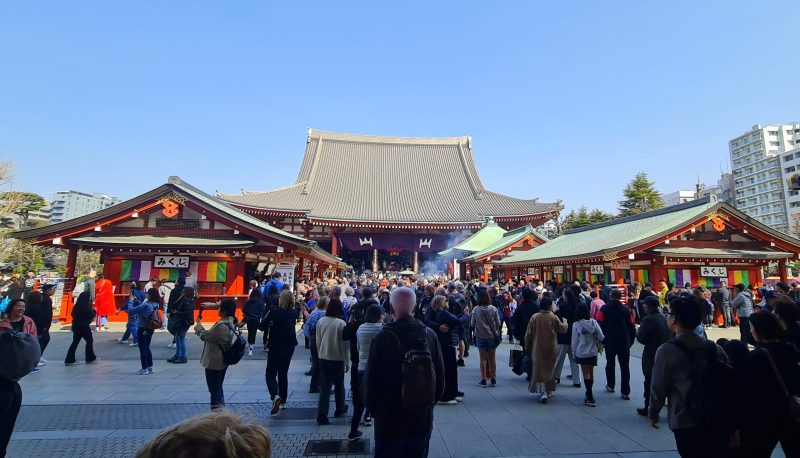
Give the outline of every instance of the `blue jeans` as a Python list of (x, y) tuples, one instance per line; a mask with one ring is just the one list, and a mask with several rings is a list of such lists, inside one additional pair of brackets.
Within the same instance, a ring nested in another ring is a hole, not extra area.
[[(408, 457), (421, 458), (428, 458), (429, 444), (431, 433), (430, 433), (407, 437), (400, 439), (379, 440), (375, 438), (375, 458), (404, 458)], [(376, 417), (376, 423), (381, 421)]]
[(122, 337), (122, 341), (127, 341), (131, 337), (133, 337), (134, 341), (133, 343), (135, 344), (138, 342), (138, 338), (137, 333), (138, 327), (135, 322), (127, 322), (126, 329)]
[(186, 333), (185, 331), (175, 335), (176, 351), (176, 355), (178, 358), (185, 359), (187, 356)]
[(146, 328), (138, 328), (137, 332), (138, 338), (138, 345), (142, 369), (146, 369), (153, 366), (152, 353), (150, 349), (150, 345), (153, 333), (153, 331), (151, 331)]
[(210, 395), (211, 410), (225, 406), (223, 387), (224, 380), (227, 368), (220, 370), (205, 369), (205, 375), (208, 388)]

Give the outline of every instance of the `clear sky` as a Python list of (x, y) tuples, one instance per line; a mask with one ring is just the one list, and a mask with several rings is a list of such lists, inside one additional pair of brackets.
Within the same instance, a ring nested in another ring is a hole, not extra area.
[(306, 128), (369, 134), (405, 136), (471, 136), (481, 176), (488, 189), (520, 198), (561, 199), (569, 209), (583, 205), (615, 211), (624, 184), (638, 171), (646, 171), (663, 193), (692, 188), (698, 178), (712, 184), (729, 165), (726, 142), (757, 124), (799, 121), (798, 84), (800, 80), (800, 2), (663, 1), (479, 2), (227, 2), (179, 1), (3, 2), (0, 6), (0, 156), (16, 160), (16, 188), (48, 195), (67, 188), (129, 198), (163, 183), (169, 175), (177, 175), (208, 192), (270, 189), (294, 182), (305, 146)]

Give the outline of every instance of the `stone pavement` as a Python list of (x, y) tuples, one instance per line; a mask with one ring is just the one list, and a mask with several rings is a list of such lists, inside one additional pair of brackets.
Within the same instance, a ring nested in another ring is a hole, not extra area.
[[(159, 331), (152, 341), (155, 375), (138, 376), (138, 349), (115, 343), (121, 333), (121, 327), (115, 323), (111, 328), (120, 332), (95, 333), (95, 351), (102, 361), (93, 365), (63, 366), (63, 360), (72, 335), (66, 330), (56, 330), (45, 355), (50, 362), (39, 372), (22, 379), (23, 405), (9, 449), (10, 457), (51, 456), (128, 457), (162, 428), (207, 410), (209, 397), (199, 359), (202, 342), (192, 334), (188, 343), (190, 362), (183, 365), (168, 364), (164, 360), (174, 353), (167, 346), (171, 336)], [(507, 366), (510, 345), (504, 343), (498, 350), (498, 387), (480, 388), (476, 353), (467, 359), (467, 367), (459, 369), (460, 389), (465, 392), (464, 402), (454, 406), (436, 406), (430, 457), (456, 457), (607, 456), (646, 457), (676, 456), (674, 441), (663, 419), (661, 430), (651, 429), (644, 418), (636, 415), (635, 408), (642, 406), (642, 380), (638, 345), (634, 347), (631, 363), (632, 401), (621, 400), (618, 394), (605, 393), (604, 361), (596, 370), (595, 396), (599, 406), (592, 408), (583, 406), (583, 389), (573, 388), (565, 376), (569, 369), (566, 363), (562, 384), (548, 405), (540, 405), (528, 391), (524, 378), (514, 375)], [(332, 419), (332, 425), (319, 426), (315, 424), (317, 396), (307, 393), (309, 378), (302, 374), (308, 367), (309, 352), (302, 347), (302, 337), (290, 369), (290, 392), (287, 409), (275, 417), (268, 416), (269, 400), (264, 380), (265, 355), (258, 347), (255, 355), (230, 368), (224, 385), (226, 401), (231, 408), (266, 425), (273, 438), (276, 457), (301, 457), (310, 439), (342, 439), (349, 430), (349, 418)], [(734, 337), (739, 330), (710, 330), (711, 337)], [(362, 428), (372, 447), (372, 428)], [(82, 357), (82, 344), (78, 352), (78, 360)]]

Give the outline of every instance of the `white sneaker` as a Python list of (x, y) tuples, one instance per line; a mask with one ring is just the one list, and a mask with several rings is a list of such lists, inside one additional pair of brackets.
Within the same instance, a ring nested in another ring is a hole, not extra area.
[(174, 349), (175, 347), (176, 349), (176, 344), (174, 343), (170, 343), (168, 346), (168, 348)]
[(129, 347), (134, 347), (138, 346), (138, 344), (133, 342), (130, 342), (129, 345)]
[(547, 403), (548, 399), (548, 395), (544, 393), (542, 393), (540, 397), (539, 402), (543, 403)]
[(49, 362), (46, 359), (42, 358), (40, 358), (39, 363), (39, 365), (45, 365)]
[(117, 342), (121, 344), (127, 344), (130, 342), (127, 340), (122, 340), (121, 336), (120, 338), (117, 339)]
[(457, 402), (454, 398), (453, 400), (443, 401), (439, 401), (438, 404), (441, 405), (456, 405), (457, 403)]
[(247, 352), (247, 356), (252, 358), (253, 354), (252, 348), (249, 348)]

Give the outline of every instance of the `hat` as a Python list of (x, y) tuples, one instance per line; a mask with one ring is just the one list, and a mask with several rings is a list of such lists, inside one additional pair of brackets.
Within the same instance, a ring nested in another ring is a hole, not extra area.
[(534, 289), (537, 293), (541, 293), (544, 289), (541, 285), (539, 285), (534, 288)]
[(272, 275), (272, 278), (281, 278), (282, 276), (281, 272), (277, 272)]
[(645, 304), (652, 308), (656, 309), (660, 307), (660, 303), (657, 297), (655, 296), (649, 296), (645, 298), (644, 303)]
[(52, 288), (54, 288), (57, 286), (54, 284), (44, 284), (42, 287), (42, 291), (45, 291)]

